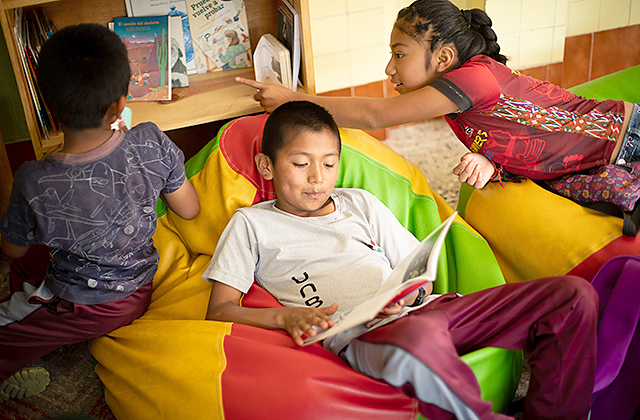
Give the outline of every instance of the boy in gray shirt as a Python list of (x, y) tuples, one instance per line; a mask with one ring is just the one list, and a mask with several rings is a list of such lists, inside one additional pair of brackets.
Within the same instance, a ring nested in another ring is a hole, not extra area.
[[(314, 336), (317, 328), (326, 329), (334, 325), (331, 317), (360, 303), (392, 285), (385, 284), (386, 276), (418, 243), (385, 206), (367, 191), (335, 188), (341, 149), (339, 131), (330, 114), (320, 106), (307, 102), (289, 102), (278, 107), (269, 117), (264, 129), (262, 151), (255, 156), (256, 167), (264, 179), (272, 181), (278, 198), (236, 211), (223, 233), (210, 264), (202, 277), (213, 283), (206, 319), (239, 323), (269, 329), (285, 329), (300, 346), (305, 336)], [(587, 419), (595, 374), (597, 295), (589, 283), (580, 278), (565, 276), (504, 285), (463, 296), (453, 293), (431, 297), (431, 284), (382, 311), (375, 320), (325, 340), (324, 346), (345, 359), (355, 369), (377, 379), (382, 379), (418, 400), (421, 414), (427, 418), (489, 419), (506, 417), (492, 412), (491, 403), (481, 399), (478, 383), (472, 371), (458, 356), (488, 346), (529, 350), (532, 369), (530, 388), (525, 405), (525, 417), (541, 419)], [(259, 309), (241, 307), (241, 299), (255, 280), (285, 306)], [(406, 306), (415, 308), (405, 316), (400, 317)]]
[(16, 171), (9, 204), (1, 219), (2, 251), (12, 259), (11, 296), (0, 304), (0, 400), (33, 395), (44, 390), (49, 381), (48, 372), (39, 366), (24, 367), (47, 353), (64, 345), (83, 341), (106, 334), (140, 316), (149, 304), (159, 257), (152, 238), (156, 228), (155, 206), (160, 197), (180, 218), (193, 219), (199, 211), (199, 202), (195, 190), (186, 177), (183, 152), (153, 123), (142, 123), (128, 131), (111, 129), (112, 124), (119, 119), (126, 103), (130, 72), (127, 50), (118, 36), (105, 27), (95, 24), (82, 24), (61, 29), (42, 46), (38, 71), (38, 80), (45, 100), (53, 116), (63, 125), (64, 139), (59, 151), (39, 161), (27, 162)]

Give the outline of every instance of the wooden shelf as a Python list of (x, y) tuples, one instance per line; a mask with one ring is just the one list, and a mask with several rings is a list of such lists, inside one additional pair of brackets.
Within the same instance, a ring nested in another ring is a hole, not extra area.
[(126, 104), (132, 111), (132, 125), (148, 121), (153, 121), (164, 131), (200, 124), (212, 121), (232, 118), (263, 111), (260, 105), (253, 98), (256, 90), (244, 85), (235, 82), (235, 76), (254, 78), (253, 68), (223, 71), (207, 74), (189, 76), (190, 86), (182, 88), (173, 88), (172, 93), (173, 100), (169, 101), (135, 102), (130, 101)]
[[(253, 68), (230, 70), (189, 76), (190, 87), (172, 89), (172, 101), (144, 102), (128, 102), (127, 106), (132, 109), (132, 125), (142, 122), (152, 121), (165, 131), (261, 112), (262, 109), (254, 99), (255, 89), (236, 83), (234, 79), (238, 76), (254, 79)], [(14, 70), (36, 158), (40, 158), (45, 151), (62, 141), (62, 135), (51, 134), (49, 139), (42, 138), (39, 132), (35, 113), (21, 65), (13, 34), (13, 14), (15, 8), (41, 7), (58, 28), (82, 22), (93, 22), (105, 25), (117, 16), (126, 16), (125, 0), (0, 0), (0, 20)], [(246, 0), (247, 17), (252, 48), (256, 46), (260, 37), (266, 33), (275, 34), (277, 29), (277, 0)], [(301, 45), (302, 55), (301, 71), (305, 84), (304, 90), (310, 93), (315, 93), (315, 84), (311, 46), (308, 0), (293, 0), (292, 4), (300, 13), (303, 38)]]

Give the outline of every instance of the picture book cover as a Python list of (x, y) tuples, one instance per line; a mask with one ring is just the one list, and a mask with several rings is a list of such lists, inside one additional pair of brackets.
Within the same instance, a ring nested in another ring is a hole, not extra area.
[(120, 36), (127, 49), (131, 68), (131, 76), (128, 100), (133, 101), (148, 101), (171, 100), (171, 80), (169, 64), (170, 48), (170, 21), (168, 15), (162, 16), (132, 17), (114, 18), (114, 32)]
[[(185, 0), (125, 0), (128, 17), (133, 17), (163, 15), (176, 16), (180, 17), (182, 34), (185, 54), (183, 59), (187, 68), (187, 74), (196, 74), (196, 67), (191, 34), (187, 12), (187, 8)], [(177, 29), (173, 27), (172, 32)]]
[(170, 20), (170, 63), (169, 63), (171, 78), (171, 88), (184, 87), (189, 86), (188, 69), (186, 63), (186, 54), (184, 40), (182, 36), (182, 29), (181, 18), (178, 16), (169, 16)]
[(244, 0), (186, 0), (188, 17), (190, 24), (197, 70), (199, 74), (209, 72), (232, 69), (251, 67), (252, 63), (251, 54), (251, 48)]

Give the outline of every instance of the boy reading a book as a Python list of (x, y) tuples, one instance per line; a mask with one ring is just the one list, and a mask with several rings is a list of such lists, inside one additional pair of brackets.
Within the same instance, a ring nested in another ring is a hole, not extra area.
[(185, 173), (183, 152), (153, 123), (142, 123), (128, 131), (114, 130), (110, 126), (119, 119), (126, 102), (130, 73), (127, 49), (116, 34), (96, 23), (66, 27), (55, 34), (42, 46), (37, 76), (43, 95), (52, 115), (62, 123), (64, 139), (61, 149), (39, 161), (26, 162), (16, 173), (9, 204), (1, 219), (1, 249), (12, 261), (11, 283), (12, 295), (0, 304), (0, 400), (33, 395), (43, 390), (49, 382), (48, 372), (39, 366), (24, 367), (43, 355), (66, 344), (80, 342), (106, 334), (140, 316), (149, 304), (159, 256), (152, 239), (156, 226), (155, 205), (160, 197), (180, 218), (193, 219), (199, 211), (199, 199)]
[[(264, 178), (273, 182), (277, 199), (240, 209), (234, 214), (221, 237), (210, 264), (202, 277), (213, 283), (206, 319), (239, 323), (269, 329), (285, 329), (298, 344), (302, 345), (304, 336), (314, 336), (317, 328), (326, 329), (334, 325), (331, 316), (347, 310), (389, 287), (384, 282), (392, 268), (419, 243), (378, 199), (366, 191), (355, 189), (335, 189), (341, 146), (338, 128), (329, 113), (320, 106), (307, 102), (288, 102), (277, 108), (269, 117), (264, 128), (262, 151), (255, 156), (256, 168)], [(451, 418), (468, 419), (505, 418), (492, 412), (491, 403), (481, 400), (479, 386), (472, 371), (458, 356), (488, 346), (529, 350), (532, 370), (529, 392), (525, 405), (525, 418), (548, 419), (586, 419), (588, 414), (595, 369), (597, 296), (590, 284), (583, 279), (567, 276), (504, 285), (463, 296), (453, 293), (433, 297), (428, 287), (381, 311), (377, 319), (325, 339), (324, 347), (341, 356), (355, 369), (399, 388), (418, 399), (421, 413), (429, 419)], [(241, 307), (240, 300), (255, 281), (285, 307), (256, 309)]]

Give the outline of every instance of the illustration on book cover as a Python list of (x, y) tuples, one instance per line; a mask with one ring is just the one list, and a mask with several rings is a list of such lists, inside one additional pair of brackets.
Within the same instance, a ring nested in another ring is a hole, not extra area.
[(223, 70), (251, 67), (251, 46), (248, 29), (244, 0), (187, 0), (187, 6), (192, 36), (197, 72), (202, 73)]
[(144, 101), (167, 100), (171, 99), (171, 79), (169, 71), (169, 23), (168, 16), (158, 16), (123, 18), (114, 18), (114, 30), (121, 38), (127, 48), (131, 69), (131, 76), (128, 101)]

